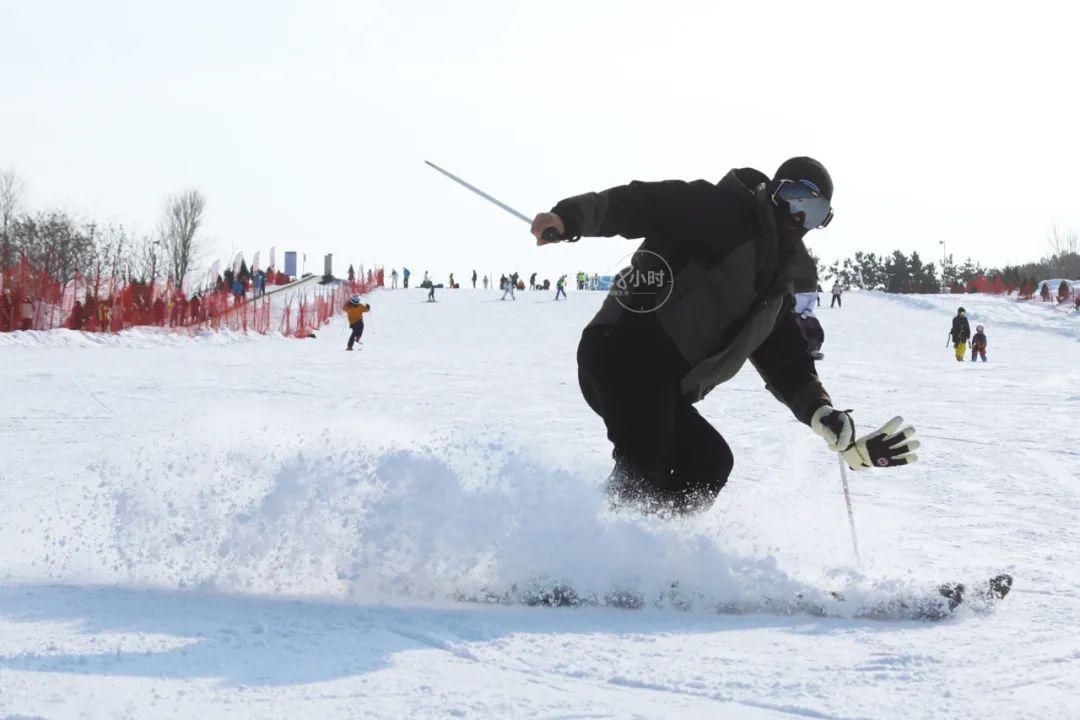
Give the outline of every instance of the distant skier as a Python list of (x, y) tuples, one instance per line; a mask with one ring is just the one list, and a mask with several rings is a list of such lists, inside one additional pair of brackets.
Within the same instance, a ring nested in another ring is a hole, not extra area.
[(842, 288), (837, 279), (832, 287), (831, 292), (832, 297), (830, 305), (830, 308), (839, 305), (842, 309), (842, 303), (841, 298), (842, 292)]
[(454, 289), (456, 287), (453, 273), (449, 273), (449, 287), (450, 289)]
[(487, 275), (486, 275), (484, 276), (483, 277), (483, 287), (486, 291), (487, 290), (489, 286), (489, 279)]
[(630, 266), (618, 275), (598, 314), (584, 331), (578, 348), (579, 381), (586, 403), (604, 419), (616, 463), (607, 486), (616, 502), (642, 502), (646, 511), (690, 512), (710, 507), (733, 468), (733, 456), (724, 438), (692, 407), (718, 385), (732, 378), (749, 358), (766, 382), (766, 387), (854, 469), (903, 465), (915, 460), (914, 428), (902, 428), (898, 416), (871, 434), (857, 438), (851, 414), (834, 408), (818, 377), (804, 337), (792, 312), (791, 262), (794, 257), (807, 255), (802, 236), (831, 222), (832, 181), (822, 164), (809, 158), (794, 158), (783, 163), (772, 180), (754, 168), (733, 169), (717, 185), (707, 181), (639, 182), (561, 200), (550, 212), (537, 214), (531, 227), (539, 246), (549, 243), (542, 235), (552, 228), (563, 241), (585, 236), (645, 238)]
[(533, 291), (537, 289), (536, 280), (537, 273), (533, 272), (530, 276), (529, 281), (529, 291)]
[(516, 284), (511, 278), (506, 278), (504, 275), (503, 286), (503, 294), (500, 300), (505, 300), (508, 294), (511, 300), (516, 300), (515, 294)]
[(471, 280), (472, 282), (472, 286), (474, 290), (476, 289), (477, 281), (478, 277), (477, 272), (475, 269), (472, 272)]
[(970, 326), (966, 316), (966, 312), (964, 307), (958, 308), (957, 314), (953, 319), (948, 341), (952, 341), (955, 351), (955, 359), (960, 362), (964, 361), (967, 346), (967, 342), (971, 335)]
[(972, 338), (971, 349), (972, 349), (971, 362), (975, 362), (978, 356), (984, 363), (987, 359), (986, 354), (987, 342), (987, 338), (985, 334), (983, 325), (977, 325), (976, 332)]
[(344, 304), (343, 309), (346, 313), (348, 322), (352, 332), (348, 340), (346, 350), (352, 352), (355, 342), (361, 339), (364, 329), (363, 315), (370, 311), (370, 305), (363, 303), (359, 295), (354, 295)]
[(424, 273), (421, 287), (427, 287), (430, 282), (431, 282), (429, 276), (428, 271), (425, 270)]
[(402, 281), (403, 289), (407, 289), (409, 286), (409, 281), (411, 273), (407, 267), (403, 267), (402, 274)]
[(427, 298), (427, 302), (436, 302), (435, 293), (436, 285), (429, 279), (425, 281), (424, 285), (429, 291)]
[(398, 272), (396, 269), (392, 269), (391, 274), (391, 289), (397, 289), (398, 285)]
[(556, 285), (557, 293), (556, 291), (555, 301), (558, 301), (560, 298), (560, 294), (564, 300), (567, 296), (565, 291), (566, 279), (566, 275), (561, 275), (557, 280)]

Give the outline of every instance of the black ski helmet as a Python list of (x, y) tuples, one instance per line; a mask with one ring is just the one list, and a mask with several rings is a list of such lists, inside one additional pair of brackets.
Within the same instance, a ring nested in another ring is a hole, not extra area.
[(834, 217), (831, 204), (833, 185), (830, 175), (821, 163), (809, 157), (795, 157), (781, 164), (769, 186), (770, 197), (779, 214), (778, 218), (788, 227), (801, 235), (810, 230), (826, 227)]
[(965, 308), (961, 307), (959, 307), (958, 310), (958, 314), (962, 314), (966, 313), (966, 312)]
[(830, 175), (821, 162), (809, 157), (794, 157), (783, 162), (774, 175), (773, 182), (780, 180), (789, 180), (794, 181), (805, 180), (810, 182), (827, 198), (831, 201), (833, 194), (833, 183)]

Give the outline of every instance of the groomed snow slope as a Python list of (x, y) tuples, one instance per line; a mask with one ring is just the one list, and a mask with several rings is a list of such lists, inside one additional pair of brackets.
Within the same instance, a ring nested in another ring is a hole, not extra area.
[[(497, 292), (441, 291), (435, 305), (420, 290), (376, 292), (362, 352), (343, 353), (346, 329), (341, 319), (309, 341), (222, 334), (189, 339), (147, 332), (92, 338), (64, 331), (0, 336), (0, 714), (50, 717), (714, 717), (1076, 717), (1080, 680), (1080, 375), (1076, 320), (994, 298), (910, 298), (848, 293), (843, 310), (820, 310), (827, 337), (820, 371), (838, 406), (853, 407), (863, 432), (902, 413), (923, 435), (922, 462), (910, 468), (852, 475), (864, 569), (854, 567), (835, 457), (767, 393), (749, 368), (698, 406), (731, 442), (737, 468), (714, 509), (682, 523), (609, 512), (600, 489), (611, 462), (602, 424), (579, 397), (574, 357), (577, 338), (602, 296), (580, 292), (557, 304), (548, 292), (499, 303)], [(830, 606), (831, 617), (766, 614), (718, 615), (706, 609), (718, 603), (754, 605), (840, 588), (854, 606), (924, 589), (941, 580), (977, 580), (1002, 570), (1016, 575), (1015, 592), (993, 613), (964, 612), (941, 624), (852, 619), (850, 606)], [(454, 595), (505, 589), (539, 579), (567, 582), (585, 593), (626, 589), (657, 597), (673, 583), (698, 601), (694, 610), (506, 607), (453, 602)], [(958, 364), (943, 344), (957, 299), (988, 329), (990, 364)]]

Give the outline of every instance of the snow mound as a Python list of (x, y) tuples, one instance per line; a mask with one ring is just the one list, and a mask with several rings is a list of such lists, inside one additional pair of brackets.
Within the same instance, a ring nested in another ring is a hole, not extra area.
[(229, 330), (215, 331), (204, 330), (192, 336), (166, 328), (137, 327), (116, 333), (90, 333), (65, 329), (58, 329), (38, 331), (20, 331), (0, 333), (0, 348), (41, 349), (69, 349), (114, 348), (132, 349), (182, 347), (194, 343), (210, 346), (226, 346), (235, 344), (286, 338), (274, 335), (264, 336), (253, 333), (234, 332)]
[(899, 305), (935, 312), (943, 316), (943, 336), (948, 330), (948, 317), (955, 315), (958, 307), (964, 307), (973, 331), (977, 324), (985, 324), (988, 335), (998, 328), (1006, 328), (1051, 333), (1080, 341), (1080, 314), (1065, 306), (1057, 306), (1036, 300), (1022, 301), (1005, 296), (985, 295), (914, 295), (879, 293), (871, 295)]

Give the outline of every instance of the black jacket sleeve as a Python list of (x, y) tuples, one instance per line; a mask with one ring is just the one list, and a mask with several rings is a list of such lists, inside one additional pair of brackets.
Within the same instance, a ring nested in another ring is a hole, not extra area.
[(575, 239), (581, 236), (604, 237), (620, 236), (630, 239), (662, 234), (665, 227), (685, 213), (690, 193), (690, 185), (683, 181), (672, 180), (659, 182), (634, 181), (629, 184), (608, 189), (598, 193), (592, 192), (564, 199), (551, 209), (563, 220), (566, 236)]
[(813, 414), (820, 406), (833, 404), (819, 378), (804, 335), (789, 307), (786, 303), (770, 336), (751, 356), (751, 362), (766, 383), (766, 387), (774, 396), (788, 407), (799, 421), (808, 425)]

